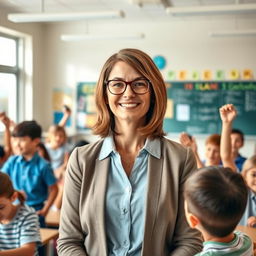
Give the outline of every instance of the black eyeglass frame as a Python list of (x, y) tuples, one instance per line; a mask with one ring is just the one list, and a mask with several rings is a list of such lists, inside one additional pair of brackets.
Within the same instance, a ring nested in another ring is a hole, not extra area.
[[(151, 84), (150, 80), (149, 80), (146, 78), (137, 78), (131, 81), (126, 82), (126, 81), (119, 79), (114, 79), (106, 81), (105, 84), (107, 87), (110, 93), (114, 95), (119, 95), (123, 94), (126, 90), (128, 85), (130, 85), (130, 87), (134, 94), (142, 95), (147, 93), (150, 89)], [(131, 85), (133, 82), (138, 81), (140, 80), (145, 80), (147, 82), (148, 86), (147, 91), (142, 93), (138, 93), (134, 91), (133, 87)], [(116, 94), (118, 93), (115, 93), (111, 92), (110, 88), (109, 87), (109, 83), (113, 81), (115, 81), (119, 82), (117, 81), (123, 82), (125, 83), (125, 87), (123, 91), (123, 92)]]

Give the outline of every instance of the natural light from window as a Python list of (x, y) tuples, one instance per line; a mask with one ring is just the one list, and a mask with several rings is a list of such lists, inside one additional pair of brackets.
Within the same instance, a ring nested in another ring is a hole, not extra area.
[(10, 66), (12, 67), (16, 66), (17, 62), (16, 41), (13, 39), (2, 37), (0, 37), (0, 65)]
[[(4, 73), (0, 73), (0, 112), (6, 112), (11, 120), (16, 120), (17, 108), (12, 106), (16, 106), (17, 97), (16, 84), (17, 83), (16, 79), (16, 75), (12, 74)], [(0, 131), (4, 131), (4, 127), (2, 123), (0, 123)]]

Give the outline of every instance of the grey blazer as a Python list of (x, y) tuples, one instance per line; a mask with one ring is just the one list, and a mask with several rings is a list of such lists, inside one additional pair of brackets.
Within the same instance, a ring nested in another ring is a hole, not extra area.
[[(183, 195), (182, 194), (184, 182), (190, 173), (196, 169), (196, 163), (191, 150), (183, 147), (179, 144), (164, 138), (161, 141), (161, 149), (162, 157), (158, 159), (150, 155), (148, 165), (148, 185), (146, 205), (146, 213), (144, 227), (144, 237), (141, 256), (168, 256), (172, 255), (181, 256), (191, 256), (202, 250), (202, 241), (199, 232), (190, 228), (185, 219)], [(71, 154), (66, 172), (58, 242), (58, 255), (62, 256), (86, 256), (104, 256), (108, 255), (105, 231), (104, 208), (104, 202), (110, 158), (99, 161), (98, 157), (102, 146), (103, 138), (97, 142), (78, 148)]]

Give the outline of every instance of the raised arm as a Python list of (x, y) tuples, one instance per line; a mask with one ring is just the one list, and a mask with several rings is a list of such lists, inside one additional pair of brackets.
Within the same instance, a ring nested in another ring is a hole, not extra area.
[(68, 106), (64, 105), (63, 117), (62, 118), (58, 124), (60, 126), (64, 127), (66, 124), (71, 114), (71, 110)]
[(12, 154), (11, 141), (11, 137), (10, 126), (11, 122), (9, 118), (9, 116), (8, 118), (4, 112), (3, 112), (1, 113), (0, 114), (0, 121), (4, 124), (5, 128), (4, 135), (4, 149), (5, 153), (4, 160), (8, 160), (6, 159)]
[(219, 111), (222, 122), (221, 142), (220, 149), (221, 159), (224, 167), (228, 167), (235, 171), (237, 170), (237, 168), (234, 161), (232, 157), (231, 144), (231, 133), (233, 120), (237, 117), (237, 112), (233, 104), (226, 104), (219, 109)]
[(199, 156), (197, 148), (197, 144), (195, 138), (190, 136), (190, 135), (184, 132), (182, 132), (179, 139), (181, 144), (186, 147), (190, 147), (192, 150), (195, 156), (197, 165), (197, 168), (201, 168), (204, 167), (204, 166)]

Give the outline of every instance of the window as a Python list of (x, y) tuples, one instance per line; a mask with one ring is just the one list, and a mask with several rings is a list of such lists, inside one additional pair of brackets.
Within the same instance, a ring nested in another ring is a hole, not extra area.
[[(0, 36), (0, 112), (6, 112), (10, 119), (16, 122), (18, 118), (17, 105), (18, 107), (18, 93), (17, 95), (18, 89), (19, 74), (18, 61), (18, 38), (9, 36), (1, 33)], [(0, 132), (3, 131), (4, 127), (1, 123), (0, 126)]]

